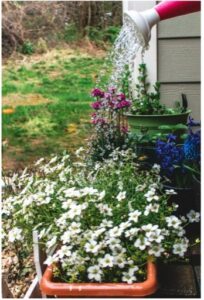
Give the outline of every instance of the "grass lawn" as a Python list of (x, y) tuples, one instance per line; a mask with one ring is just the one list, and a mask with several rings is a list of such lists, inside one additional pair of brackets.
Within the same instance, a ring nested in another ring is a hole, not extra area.
[[(69, 49), (59, 50), (55, 49), (48, 53), (40, 56), (34, 55), (28, 58), (24, 61), (11, 61), (3, 67), (3, 120), (2, 124), (3, 146), (3, 170), (13, 170), (25, 167), (40, 157), (45, 157), (53, 153), (62, 153), (63, 150), (73, 151), (80, 146), (86, 145), (85, 141), (90, 135), (91, 130), (90, 119), (91, 108), (89, 103), (93, 100), (90, 96), (90, 91), (94, 87), (97, 76), (104, 63), (104, 53), (97, 53), (97, 51), (88, 54), (86, 51), (73, 50)], [(13, 108), (15, 113), (6, 114), (6, 108)], [(108, 78), (103, 78), (104, 82)]]

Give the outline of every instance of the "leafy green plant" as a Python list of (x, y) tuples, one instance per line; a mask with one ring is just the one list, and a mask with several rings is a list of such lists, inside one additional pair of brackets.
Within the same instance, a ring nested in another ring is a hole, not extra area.
[(35, 48), (32, 42), (28, 41), (25, 41), (23, 45), (22, 46), (21, 51), (23, 54), (30, 55), (34, 53), (35, 52)]
[(161, 104), (160, 101), (160, 83), (156, 82), (154, 86), (154, 92), (148, 92), (150, 85), (148, 81), (147, 83), (147, 75), (148, 77), (146, 64), (143, 63), (139, 65), (138, 72), (139, 70), (138, 82), (136, 85), (136, 91), (137, 93), (136, 98), (133, 99), (132, 107), (131, 108), (131, 112), (135, 114), (147, 115), (158, 114), (163, 114), (167, 112), (165, 105)]

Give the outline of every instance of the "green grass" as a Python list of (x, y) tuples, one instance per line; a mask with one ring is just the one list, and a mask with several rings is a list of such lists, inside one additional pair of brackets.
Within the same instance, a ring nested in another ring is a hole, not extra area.
[[(93, 100), (90, 95), (90, 91), (94, 87), (96, 77), (103, 65), (104, 59), (92, 56), (84, 56), (79, 54), (74, 57), (56, 55), (54, 59), (49, 60), (42, 57), (41, 61), (35, 62), (21, 66), (13, 66), (9, 65), (4, 68), (3, 77), (3, 86), (2, 95), (7, 99), (12, 98), (16, 94), (29, 97), (37, 94), (51, 102), (37, 105), (27, 105), (16, 106), (14, 113), (9, 115), (3, 114), (2, 130), (3, 140), (7, 142), (3, 150), (3, 163), (6, 168), (16, 168), (29, 165), (32, 162), (40, 157), (49, 155), (52, 153), (61, 152), (66, 149), (72, 151), (78, 147), (86, 144), (84, 140), (90, 135), (91, 126), (89, 122), (91, 113), (90, 102)], [(9, 107), (7, 101), (5, 107)], [(107, 77), (102, 79), (106, 81)]]

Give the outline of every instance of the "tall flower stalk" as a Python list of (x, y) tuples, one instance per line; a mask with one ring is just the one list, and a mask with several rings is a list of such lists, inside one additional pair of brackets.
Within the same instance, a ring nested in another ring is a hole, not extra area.
[(126, 139), (128, 131), (127, 121), (124, 114), (131, 105), (131, 101), (126, 98), (125, 94), (121, 93), (118, 93), (114, 87), (107, 89), (107, 91), (103, 91), (97, 88), (94, 89), (91, 94), (95, 100), (91, 105), (94, 110), (91, 121), (94, 126), (95, 133), (91, 141), (91, 155), (94, 160), (100, 160), (108, 157), (113, 150), (118, 147), (120, 148), (124, 146)]

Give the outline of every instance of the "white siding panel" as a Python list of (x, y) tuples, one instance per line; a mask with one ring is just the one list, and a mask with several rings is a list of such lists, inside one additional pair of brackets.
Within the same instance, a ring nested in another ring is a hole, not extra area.
[(183, 37), (199, 37), (200, 35), (200, 12), (196, 12), (198, 13), (195, 13), (178, 17), (163, 21), (161, 21), (158, 25), (158, 38)]
[(158, 80), (161, 82), (200, 82), (200, 38), (197, 39), (184, 39), (162, 40), (158, 40)]
[(200, 109), (201, 111), (200, 104), (200, 84), (192, 84), (188, 83), (190, 84), (161, 84), (161, 102), (165, 103), (168, 107), (174, 107), (175, 100), (176, 101), (181, 101), (181, 93), (186, 94), (188, 102), (188, 105), (192, 112), (192, 116), (197, 120), (200, 120)]

